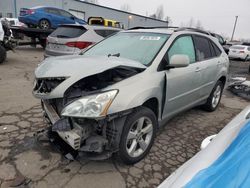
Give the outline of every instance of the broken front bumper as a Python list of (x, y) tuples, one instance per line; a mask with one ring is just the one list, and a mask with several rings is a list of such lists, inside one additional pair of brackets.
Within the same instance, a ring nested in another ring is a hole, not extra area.
[(52, 105), (46, 100), (42, 100), (42, 105), (43, 107), (45, 120), (50, 124), (50, 127), (53, 133), (57, 133), (60, 138), (65, 142), (74, 150), (78, 152), (82, 152), (90, 154), (96, 154), (100, 157), (95, 159), (104, 159), (110, 157), (112, 153), (118, 150), (119, 142), (122, 129), (122, 126), (124, 122), (124, 118), (118, 118), (110, 120), (93, 120), (81, 119), (77, 121), (73, 118), (68, 118), (60, 117)]

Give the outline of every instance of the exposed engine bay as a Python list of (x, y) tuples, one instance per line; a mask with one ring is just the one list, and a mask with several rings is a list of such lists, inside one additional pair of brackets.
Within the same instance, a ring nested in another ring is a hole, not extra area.
[[(52, 125), (49, 128), (51, 135), (56, 134), (66, 143), (71, 146), (72, 149), (78, 152), (86, 152), (90, 154), (95, 153), (101, 155), (101, 159), (110, 157), (111, 154), (117, 150), (122, 129), (123, 128), (118, 126), (124, 123), (117, 123), (120, 121), (125, 121), (124, 115), (130, 113), (128, 111), (101, 118), (97, 118), (65, 117), (61, 116), (62, 110), (69, 104), (84, 96), (90, 95), (93, 93), (98, 93), (102, 89), (142, 72), (144, 69), (120, 66), (105, 71), (101, 73), (89, 76), (78, 81), (67, 89), (64, 94), (64, 98), (58, 98), (54, 99), (42, 100), (42, 105), (44, 112), (44, 116), (48, 124)], [(65, 78), (59, 77), (61, 78), (45, 79), (37, 79), (34, 89), (35, 92), (44, 93), (48, 93), (65, 81)]]

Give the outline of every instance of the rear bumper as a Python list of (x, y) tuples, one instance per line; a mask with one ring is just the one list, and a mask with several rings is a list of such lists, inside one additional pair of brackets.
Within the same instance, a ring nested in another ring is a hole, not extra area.
[(238, 54), (229, 52), (229, 53), (228, 57), (232, 59), (243, 59), (244, 60), (245, 59), (247, 55), (245, 54)]
[(19, 16), (18, 19), (20, 22), (27, 24), (38, 25), (38, 20), (31, 16), (27, 15), (25, 16)]
[(73, 55), (76, 53), (72, 52), (59, 52), (53, 51), (45, 50), (44, 54), (44, 58), (53, 57), (60, 56), (69, 55)]

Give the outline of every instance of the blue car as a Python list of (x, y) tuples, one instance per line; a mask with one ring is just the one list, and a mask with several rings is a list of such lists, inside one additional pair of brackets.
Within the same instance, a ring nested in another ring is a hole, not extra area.
[(30, 27), (37, 27), (37, 26), (42, 29), (54, 29), (58, 27), (59, 25), (64, 24), (74, 24), (76, 23), (81, 24), (85, 24), (87, 23), (83, 20), (76, 17), (70, 13), (64, 10), (52, 7), (35, 7), (30, 9), (26, 8), (21, 8), (20, 11), (19, 21), (24, 23), (28, 25)]

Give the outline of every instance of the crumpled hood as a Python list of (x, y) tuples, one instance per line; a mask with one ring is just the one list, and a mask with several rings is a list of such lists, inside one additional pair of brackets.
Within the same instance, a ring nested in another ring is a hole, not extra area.
[(97, 74), (116, 67), (122, 66), (139, 68), (146, 69), (146, 66), (138, 62), (127, 59), (116, 57), (102, 57), (98, 56), (94, 57), (93, 56), (89, 57), (80, 55), (65, 56), (55, 57), (45, 59), (43, 63), (39, 65), (35, 72), (35, 77), (40, 79), (43, 78), (49, 78), (66, 77), (66, 80), (57, 86), (52, 92), (44, 94), (34, 93), (35, 97), (45, 99), (58, 98), (62, 98), (66, 90), (75, 83), (80, 80), (86, 77)]
[(80, 55), (72, 55), (68, 56), (64, 56), (53, 58), (54, 57), (45, 59), (43, 63), (36, 69), (35, 74), (36, 78), (60, 77), (76, 77), (80, 76), (81, 78), (102, 72), (109, 69), (120, 66), (123, 66), (139, 68), (145, 69), (147, 67), (142, 64), (138, 62), (122, 58), (112, 57), (87, 57)]

